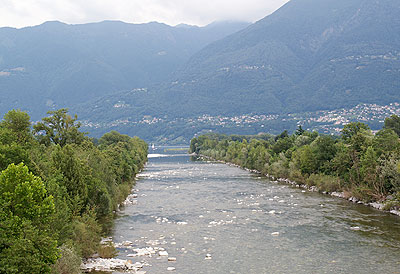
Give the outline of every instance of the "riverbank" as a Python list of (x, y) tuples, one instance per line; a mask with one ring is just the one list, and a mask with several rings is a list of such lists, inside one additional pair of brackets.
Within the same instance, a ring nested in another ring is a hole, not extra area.
[(28, 114), (18, 110), (12, 110), (6, 114), (0, 124), (0, 142), (2, 159), (0, 165), (0, 221), (1, 225), (0, 272), (28, 274), (33, 273), (51, 273), (74, 274), (79, 273), (82, 258), (87, 258), (96, 252), (100, 254), (105, 251), (98, 246), (102, 236), (110, 231), (115, 211), (131, 191), (134, 178), (147, 161), (148, 147), (145, 141), (113, 131), (105, 134), (99, 139), (90, 138), (82, 131), (76, 115), (70, 116), (67, 109), (48, 111), (48, 116), (33, 125)]
[[(81, 270), (86, 273), (97, 272), (107, 272), (122, 271), (126, 273), (145, 274), (146, 272), (140, 270), (145, 266), (149, 266), (144, 262), (134, 262), (130, 259), (120, 259), (114, 258), (118, 255), (118, 251), (115, 249), (124, 245), (124, 243), (120, 243), (120, 244), (113, 242), (113, 238), (109, 236), (101, 239), (99, 243), (100, 248), (99, 251), (88, 258), (83, 258), (80, 267)], [(137, 191), (135, 188), (137, 178), (144, 169), (144, 166), (135, 176), (132, 183), (131, 187), (131, 191), (125, 195), (125, 200), (118, 205), (114, 213), (119, 214), (124, 207), (129, 206), (136, 205), (138, 196)], [(99, 254), (101, 248), (108, 249), (103, 256)], [(116, 216), (115, 214), (111, 222), (114, 223)]]
[(271, 182), (276, 183), (280, 182), (282, 183), (286, 183), (294, 187), (303, 189), (307, 191), (313, 192), (317, 192), (326, 195), (330, 195), (330, 196), (347, 200), (350, 202), (360, 204), (367, 206), (372, 207), (378, 210), (388, 212), (395, 215), (400, 216), (400, 210), (393, 209), (389, 210), (386, 209), (387, 205), (386, 203), (374, 202), (367, 202), (360, 200), (352, 195), (348, 192), (342, 191), (341, 192), (335, 191), (331, 192), (325, 191), (321, 191), (318, 187), (314, 186), (309, 186), (305, 184), (294, 181), (287, 178), (277, 178), (273, 176), (268, 174), (264, 174), (257, 170), (253, 169), (249, 169), (233, 163), (215, 159), (211, 157), (205, 155), (199, 154), (191, 154), (191, 156), (202, 158), (209, 161), (209, 160), (214, 162), (226, 164), (230, 166), (240, 168), (249, 172), (261, 175), (271, 179)]

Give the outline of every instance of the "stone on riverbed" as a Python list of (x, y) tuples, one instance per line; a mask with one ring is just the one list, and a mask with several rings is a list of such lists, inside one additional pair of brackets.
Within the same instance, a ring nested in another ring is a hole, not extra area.
[(349, 200), (350, 201), (354, 203), (356, 203), (360, 201), (355, 197), (350, 197)]
[(121, 244), (124, 246), (130, 246), (134, 243), (130, 241), (129, 241), (125, 241)]
[(400, 216), (400, 211), (396, 210), (391, 210), (390, 213)]
[(384, 204), (375, 202), (374, 203), (370, 203), (369, 205), (374, 208), (379, 210), (383, 210), (384, 206)]
[(86, 272), (95, 271), (108, 271), (106, 272), (115, 271), (136, 271), (140, 269), (144, 266), (144, 264), (137, 262), (133, 264), (130, 260), (114, 259), (107, 259), (97, 258), (95, 259), (89, 259), (82, 263), (81, 265), (81, 269)]
[(156, 248), (150, 247), (147, 247), (143, 248), (131, 248), (129, 249), (137, 253), (131, 253), (126, 256), (130, 257), (138, 257), (145, 256), (152, 257), (152, 255), (156, 253)]
[(342, 192), (332, 192), (331, 195), (332, 196), (340, 198), (345, 198), (345, 194)]
[(170, 257), (169, 256), (168, 261), (175, 261), (178, 260), (174, 257)]
[(189, 223), (182, 221), (176, 223), (179, 225), (186, 225)]
[(132, 205), (136, 205), (137, 203), (137, 199), (135, 199), (139, 196), (138, 195), (134, 193), (135, 194), (132, 194), (128, 195), (126, 199), (123, 203), (125, 206)]

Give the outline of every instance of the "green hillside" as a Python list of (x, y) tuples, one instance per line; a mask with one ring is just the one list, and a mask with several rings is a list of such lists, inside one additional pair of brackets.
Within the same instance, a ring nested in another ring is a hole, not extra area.
[(146, 24), (131, 24), (115, 21), (77, 25), (69, 25), (58, 22), (48, 22), (38, 26), (19, 29), (0, 28), (0, 113), (4, 113), (11, 108), (18, 108), (28, 111), (33, 119), (37, 119), (45, 114), (47, 110), (68, 107), (107, 95), (126, 90), (145, 89), (151, 85), (166, 81), (174, 70), (183, 64), (196, 52), (208, 44), (246, 27), (248, 23), (236, 22), (223, 22), (211, 24), (205, 27), (185, 26), (181, 25), (174, 27), (155, 22)]

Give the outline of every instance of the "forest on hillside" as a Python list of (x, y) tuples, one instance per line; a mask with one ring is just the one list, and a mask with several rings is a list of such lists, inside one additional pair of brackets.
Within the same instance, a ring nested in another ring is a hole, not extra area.
[(386, 209), (399, 208), (400, 202), (400, 117), (393, 115), (385, 120), (384, 127), (375, 134), (370, 129), (367, 125), (359, 122), (350, 123), (344, 126), (340, 137), (305, 131), (300, 126), (292, 136), (286, 130), (277, 136), (267, 135), (248, 136), (208, 134), (192, 139), (190, 147), (190, 152), (210, 157), (214, 159), (236, 164), (242, 167), (257, 171), (270, 176), (289, 179), (309, 187), (316, 186), (320, 192), (329, 192), (342, 191), (348, 196), (367, 202), (386, 201)]
[(69, 115), (66, 108), (55, 111), (50, 111), (48, 116), (32, 126), (29, 115), (19, 110), (10, 110), (0, 123), (0, 167), (2, 171), (0, 177), (0, 273), (80, 273), (81, 259), (96, 253), (112, 253), (112, 250), (101, 250), (108, 247), (99, 245), (101, 236), (108, 232), (111, 227), (114, 213), (130, 192), (136, 175), (144, 166), (147, 161), (147, 143), (136, 137), (132, 138), (114, 131), (105, 134), (99, 139), (92, 139), (79, 130), (80, 125), (75, 117)]

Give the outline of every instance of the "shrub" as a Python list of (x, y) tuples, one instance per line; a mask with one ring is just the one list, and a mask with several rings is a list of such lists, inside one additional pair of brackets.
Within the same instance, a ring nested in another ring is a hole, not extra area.
[(61, 256), (57, 261), (55, 265), (53, 265), (52, 270), (52, 274), (80, 274), (81, 272), (80, 267), (81, 263), (81, 259), (78, 255), (75, 249), (70, 245), (65, 244), (58, 248), (59, 249)]
[(93, 210), (85, 214), (81, 217), (76, 217), (73, 223), (73, 234), (72, 239), (77, 245), (77, 251), (82, 257), (87, 258), (94, 254), (98, 250), (101, 237), (101, 228), (95, 218), (95, 214)]
[(309, 186), (316, 186), (321, 191), (333, 192), (336, 191), (341, 190), (341, 182), (339, 178), (338, 177), (321, 174), (311, 174), (306, 180), (306, 184)]
[(108, 259), (109, 258), (114, 258), (118, 253), (118, 252), (114, 246), (112, 242), (108, 242), (107, 244), (103, 245), (100, 246), (98, 252), (99, 256), (102, 258)]

